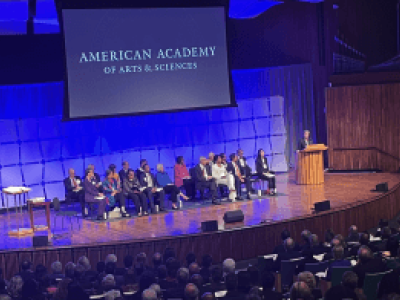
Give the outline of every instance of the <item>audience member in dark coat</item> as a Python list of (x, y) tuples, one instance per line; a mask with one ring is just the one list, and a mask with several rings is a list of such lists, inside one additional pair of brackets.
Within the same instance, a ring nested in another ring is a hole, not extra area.
[(121, 180), (121, 185), (123, 185), (123, 183), (128, 177), (129, 167), (129, 163), (126, 161), (125, 160), (122, 164), (122, 168), (119, 172), (118, 175), (119, 173), (120, 182)]
[(358, 254), (358, 250), (359, 250), (361, 246), (367, 246), (372, 252), (376, 252), (377, 250), (377, 248), (373, 245), (370, 242), (370, 236), (368, 233), (364, 232), (360, 234), (359, 239), (359, 244), (352, 247), (350, 251), (350, 256), (357, 256)]
[(210, 283), (211, 272), (210, 270), (212, 263), (212, 256), (207, 254), (202, 257), (202, 260), (200, 274), (203, 278), (204, 285)]
[(167, 277), (159, 282), (160, 287), (165, 290), (177, 288), (177, 273), (180, 267), (180, 265), (178, 261), (174, 258), (169, 258), (166, 263), (167, 273)]
[(292, 238), (287, 238), (284, 243), (285, 248), (285, 252), (279, 253), (274, 264), (274, 270), (278, 271), (279, 270), (280, 270), (282, 260), (289, 260), (297, 258), (302, 257), (301, 253), (296, 251), (294, 251), (294, 242)]
[(379, 251), (387, 251), (388, 242), (390, 238), (391, 234), (391, 232), (390, 228), (386, 226), (387, 227), (382, 228), (381, 233), (381, 240), (380, 242), (375, 244), (376, 250)]
[(189, 272), (187, 268), (180, 268), (177, 272), (177, 283), (176, 287), (172, 288), (166, 290), (163, 294), (164, 299), (174, 298), (183, 299), (185, 296), (184, 291), (187, 284), (189, 280)]
[(359, 242), (359, 234), (355, 225), (352, 225), (351, 227), (350, 225), (348, 237), (345, 239), (347, 243), (352, 243)]
[(338, 245), (339, 246), (334, 246), (332, 250), (332, 256), (333, 254), (334, 261), (330, 263), (329, 268), (328, 266), (327, 276), (326, 280), (329, 281), (331, 280), (331, 275), (333, 266), (334, 267), (351, 267), (351, 264), (349, 260), (344, 260), (344, 251), (343, 247)]
[(146, 271), (145, 271), (140, 278), (139, 283), (139, 290), (130, 298), (133, 300), (142, 300), (142, 295), (143, 291), (147, 289), (154, 283), (156, 283), (155, 277), (154, 276), (152, 272)]
[(383, 262), (381, 258), (374, 258), (370, 249), (365, 246), (361, 246), (358, 252), (358, 258), (359, 260), (356, 266), (354, 266), (353, 270), (357, 275), (359, 279), (358, 282), (358, 287), (361, 288), (363, 287), (365, 275), (368, 273), (376, 273), (386, 271), (386, 266)]
[(224, 282), (223, 281), (223, 271), (221, 267), (219, 266), (215, 266), (211, 268), (211, 291), (214, 295), (215, 297), (215, 292), (223, 291), (226, 290), (226, 286)]
[[(273, 249), (273, 254), (278, 254), (282, 252), (285, 252), (284, 243), (285, 240), (290, 237), (290, 233), (286, 228), (281, 232), (281, 236), (282, 244), (275, 246), (274, 251)], [(296, 242), (295, 245), (294, 250), (296, 251), (300, 251), (300, 247)]]
[(275, 282), (275, 276), (270, 272), (266, 272), (262, 274), (262, 283), (264, 299), (273, 300), (281, 300), (282, 298), (282, 294), (275, 291), (274, 292)]
[(31, 269), (31, 264), (29, 261), (25, 260), (21, 263), (20, 267), (20, 271), (21, 270), (19, 274), (18, 274), (22, 279), (24, 282), (30, 279), (34, 279), (35, 274), (34, 273)]
[(245, 299), (246, 295), (246, 294), (243, 293), (238, 291), (237, 288), (238, 284), (237, 280), (237, 276), (234, 274), (228, 274), (225, 279), (226, 284), (227, 292), (224, 297), (223, 297), (219, 299), (230, 300), (241, 300)]

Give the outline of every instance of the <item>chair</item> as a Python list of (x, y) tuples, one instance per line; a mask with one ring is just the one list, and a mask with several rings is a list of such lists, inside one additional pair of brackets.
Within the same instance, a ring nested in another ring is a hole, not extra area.
[[(54, 216), (54, 229), (56, 226), (56, 221), (57, 217), (62, 217), (62, 227), (64, 230), (64, 220), (66, 217), (69, 218), (71, 226), (71, 230), (72, 228), (73, 230), (72, 217), (77, 217), (77, 212), (75, 211), (61, 211), (61, 206), (60, 201), (58, 198), (54, 198), (52, 202), (53, 202), (53, 208), (55, 213)], [(76, 218), (79, 227), (80, 229), (80, 224), (78, 218)]]
[(391, 270), (388, 271), (379, 273), (374, 273), (366, 274), (364, 280), (363, 291), (368, 300), (373, 300), (377, 299), (377, 291), (379, 282), (380, 282), (385, 275), (390, 273), (393, 271)]
[(306, 263), (304, 269), (304, 271), (308, 271), (315, 275), (316, 274), (321, 272), (325, 272), (328, 267), (330, 262), (328, 261), (322, 261), (324, 262), (314, 263)]
[(342, 277), (345, 272), (353, 270), (352, 269), (352, 267), (332, 267), (331, 274), (331, 281), (332, 287), (335, 286), (340, 285), (342, 280)]
[(291, 286), (292, 286), (293, 282), (293, 278), (296, 272), (296, 267), (304, 261), (304, 257), (300, 258), (293, 259), (291, 260), (281, 261), (281, 271), (280, 269), (281, 277), (281, 283), (282, 291), (288, 291)]
[(273, 266), (274, 260), (275, 260), (277, 255), (275, 254), (271, 254), (273, 255), (259, 256), (258, 257), (258, 268), (260, 272), (261, 273), (265, 271), (271, 271), (273, 270)]

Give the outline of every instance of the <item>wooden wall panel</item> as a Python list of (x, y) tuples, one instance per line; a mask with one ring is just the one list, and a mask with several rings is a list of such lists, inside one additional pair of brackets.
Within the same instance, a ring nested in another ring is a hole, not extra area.
[(397, 171), (400, 166), (400, 120), (399, 116), (400, 104), (400, 83), (392, 84), (336, 87), (326, 89), (326, 95), (328, 142), (329, 167), (336, 170), (346, 170), (379, 169), (386, 172)]

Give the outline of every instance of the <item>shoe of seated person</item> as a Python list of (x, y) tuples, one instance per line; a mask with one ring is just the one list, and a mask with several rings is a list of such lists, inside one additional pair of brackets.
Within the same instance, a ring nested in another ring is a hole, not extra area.
[(240, 196), (239, 196), (235, 198), (237, 199), (236, 200), (240, 201), (245, 200)]

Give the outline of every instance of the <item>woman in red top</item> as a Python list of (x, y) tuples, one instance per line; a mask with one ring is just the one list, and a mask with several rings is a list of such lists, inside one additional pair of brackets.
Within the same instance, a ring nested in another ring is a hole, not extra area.
[(185, 164), (184, 160), (182, 156), (178, 156), (176, 160), (176, 164), (174, 168), (174, 173), (175, 185), (180, 188), (183, 186), (186, 192), (186, 195), (190, 198), (194, 197), (194, 181), (193, 181)]

